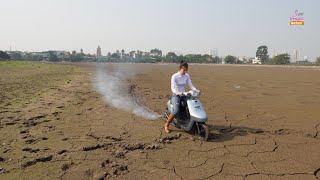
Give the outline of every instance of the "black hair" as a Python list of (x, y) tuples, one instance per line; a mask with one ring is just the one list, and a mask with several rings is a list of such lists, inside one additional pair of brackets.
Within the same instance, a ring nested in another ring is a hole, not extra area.
[(179, 69), (184, 68), (182, 67), (188, 68), (188, 63), (184, 61), (181, 61), (180, 64)]

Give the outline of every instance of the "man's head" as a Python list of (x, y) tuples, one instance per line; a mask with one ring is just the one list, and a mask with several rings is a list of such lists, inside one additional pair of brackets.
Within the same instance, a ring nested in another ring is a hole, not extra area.
[(180, 64), (179, 68), (179, 72), (183, 75), (185, 75), (186, 74), (188, 70), (188, 66), (187, 62), (181, 61)]

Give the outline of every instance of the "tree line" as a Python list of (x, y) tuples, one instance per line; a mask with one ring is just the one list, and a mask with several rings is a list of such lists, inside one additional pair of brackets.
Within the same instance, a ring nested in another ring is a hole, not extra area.
[[(178, 55), (174, 52), (168, 52), (165, 56), (160, 49), (155, 48), (150, 50), (149, 52), (135, 51), (131, 51), (127, 53), (122, 49), (121, 51), (117, 50), (116, 52), (112, 53), (109, 52), (106, 56), (101, 56), (99, 57), (93, 54), (85, 54), (82, 52), (78, 53), (75, 51), (73, 51), (67, 55), (62, 58), (58, 58), (55, 54), (49, 51), (50, 55), (46, 60), (54, 62), (64, 61), (77, 62), (85, 62), (89, 61), (94, 62), (120, 62), (153, 63), (178, 63), (181, 61), (185, 61), (191, 63), (219, 63), (234, 64), (253, 63), (249, 60), (244, 58), (240, 59), (234, 56), (230, 55), (223, 57), (214, 56), (207, 54), (194, 54)], [(271, 58), (269, 57), (268, 50), (267, 46), (263, 45), (258, 47), (256, 53), (256, 58), (263, 64), (290, 64), (290, 55), (286, 53), (277, 55)], [(0, 60), (17, 60), (40, 61), (45, 59), (40, 55), (36, 55), (31, 53), (26, 53), (23, 57), (20, 53), (14, 52), (9, 55), (8, 52), (0, 51)], [(316, 63), (320, 65), (320, 57), (316, 57)]]

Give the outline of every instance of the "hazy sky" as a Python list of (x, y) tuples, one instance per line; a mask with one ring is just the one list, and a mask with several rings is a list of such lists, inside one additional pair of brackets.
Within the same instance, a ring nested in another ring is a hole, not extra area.
[[(270, 54), (287, 52), (292, 53), (294, 49), (301, 49), (301, 55), (307, 55), (312, 62), (316, 56), (320, 56), (320, 14), (318, 10), (320, 6), (320, 0), (211, 0), (85, 0), (0, 0), (0, 15), (1, 19), (0, 34), (0, 50), (9, 50), (11, 45), (12, 50), (33, 51), (58, 50), (79, 51), (82, 47), (85, 53), (95, 53), (98, 45), (102, 47), (102, 54), (122, 48), (127, 51), (138, 50), (148, 51), (153, 48), (159, 48), (165, 52), (172, 51), (183, 53), (210, 53), (211, 49), (217, 50), (219, 57), (229, 54), (239, 56), (254, 56), (258, 46), (267, 44)], [(289, 26), (289, 21), (295, 10), (304, 13), (305, 26)]]

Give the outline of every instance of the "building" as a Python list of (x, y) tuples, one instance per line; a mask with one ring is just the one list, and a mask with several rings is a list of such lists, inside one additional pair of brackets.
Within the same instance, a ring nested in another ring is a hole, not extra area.
[(136, 58), (136, 52), (135, 51), (131, 51), (130, 53), (129, 51), (129, 57), (132, 58)]
[(44, 51), (46, 52), (41, 52), (41, 57), (42, 55), (43, 60), (49, 60), (50, 54), (50, 52), (48, 51)]
[(67, 58), (67, 59), (71, 57), (71, 54), (68, 50), (65, 54), (65, 58)]
[(143, 58), (150, 58), (151, 57), (150, 52), (143, 52), (142, 54)]
[(65, 58), (66, 52), (67, 51), (59, 51), (49, 50), (51, 51), (45, 51), (40, 53), (42, 54), (38, 54), (42, 56), (43, 60), (50, 60), (50, 56), (53, 55), (54, 55), (58, 58), (56, 59), (63, 60)]
[(296, 62), (300, 60), (300, 54), (301, 56), (300, 51), (301, 50), (294, 49), (293, 52), (292, 61)]

